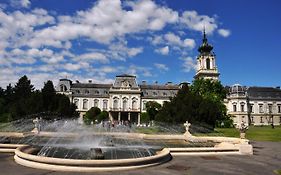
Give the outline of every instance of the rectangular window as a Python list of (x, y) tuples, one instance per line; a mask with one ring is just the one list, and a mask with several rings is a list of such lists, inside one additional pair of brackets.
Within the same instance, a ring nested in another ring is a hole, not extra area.
[(252, 103), (250, 106), (250, 112), (253, 113), (254, 112), (253, 107), (254, 109), (254, 105)]
[(263, 123), (263, 117), (260, 117), (260, 123)]
[(278, 113), (281, 113), (281, 105), (278, 105)]
[(79, 100), (77, 98), (76, 100), (75, 98), (74, 103), (78, 109), (78, 104)]
[(83, 100), (83, 109), (87, 109), (88, 103), (88, 101), (87, 100)]
[(254, 117), (252, 115), (251, 120), (251, 122), (254, 123)]
[(98, 100), (94, 100), (94, 107), (98, 107), (99, 100), (98, 102)]
[(268, 104), (268, 112), (271, 113), (272, 113), (272, 104)]
[(263, 113), (263, 105), (261, 103), (259, 106), (259, 113)]
[(107, 108), (107, 101), (105, 99), (103, 102), (103, 109), (106, 110)]
[(146, 101), (144, 101), (143, 104), (143, 110), (146, 110)]
[(237, 107), (234, 103), (233, 108), (233, 112), (236, 112), (237, 111)]

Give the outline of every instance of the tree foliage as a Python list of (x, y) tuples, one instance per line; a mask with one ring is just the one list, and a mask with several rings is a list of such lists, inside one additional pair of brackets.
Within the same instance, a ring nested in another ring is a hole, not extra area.
[(150, 120), (154, 120), (158, 112), (161, 108), (161, 105), (158, 103), (154, 101), (150, 101), (146, 103), (146, 111), (150, 119)]
[(72, 103), (70, 101), (66, 95), (56, 94), (52, 81), (47, 81), (41, 91), (39, 90), (34, 90), (34, 86), (32, 85), (30, 80), (25, 75), (20, 78), (14, 87), (10, 84), (4, 89), (0, 88), (0, 122), (6, 122), (23, 118), (23, 117), (27, 118), (34, 114), (51, 113), (55, 114), (61, 117), (71, 117), (78, 116), (76, 110), (76, 106)]
[(102, 112), (101, 111), (98, 107), (93, 107), (88, 110), (83, 118), (85, 124), (91, 124), (91, 122), (95, 122), (93, 121), (97, 120), (98, 115)]
[(226, 115), (226, 108), (224, 104), (223, 105), (223, 100), (226, 96), (226, 92), (220, 82), (209, 80), (199, 79), (194, 81), (191, 86), (184, 84), (175, 97), (169, 102), (164, 103), (162, 108), (159, 111), (156, 116), (156, 121), (162, 121), (172, 123), (182, 123), (187, 120), (192, 123), (200, 123), (207, 124), (215, 128), (217, 121), (225, 119)]

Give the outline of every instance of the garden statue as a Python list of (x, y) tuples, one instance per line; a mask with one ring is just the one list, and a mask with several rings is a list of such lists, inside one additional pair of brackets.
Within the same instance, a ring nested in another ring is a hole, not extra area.
[(189, 128), (191, 124), (191, 122), (190, 124), (187, 120), (184, 124), (186, 131), (184, 135), (191, 136), (191, 133), (189, 132)]
[(41, 129), (41, 120), (42, 120), (40, 116), (40, 120), (37, 116), (33, 121), (34, 125), (35, 125), (33, 130), (31, 131), (37, 134), (39, 134)]
[(239, 125), (240, 137), (241, 139), (245, 139), (246, 132), (248, 129), (248, 125), (243, 122), (242, 121), (240, 127)]

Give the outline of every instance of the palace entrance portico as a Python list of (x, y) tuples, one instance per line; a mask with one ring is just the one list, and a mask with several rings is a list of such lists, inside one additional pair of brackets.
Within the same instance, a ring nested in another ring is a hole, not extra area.
[(109, 112), (110, 120), (112, 121), (116, 121), (121, 122), (130, 121), (132, 123), (138, 124), (139, 126), (140, 122), (140, 112), (136, 112), (120, 111), (111, 111)]
[(125, 75), (116, 76), (116, 79), (112, 87), (110, 88), (109, 93), (109, 116), (111, 121), (116, 121), (120, 122), (129, 121), (132, 123), (140, 124), (141, 100), (141, 90), (139, 86), (137, 85), (135, 76), (129, 75), (123, 74)]

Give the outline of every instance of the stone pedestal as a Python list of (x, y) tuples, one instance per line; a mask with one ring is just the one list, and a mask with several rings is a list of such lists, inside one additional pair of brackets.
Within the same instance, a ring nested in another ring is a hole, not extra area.
[(253, 155), (253, 146), (249, 144), (245, 143), (241, 143), (239, 146), (239, 150), (240, 154), (247, 155)]
[(246, 139), (245, 138), (246, 133), (245, 132), (241, 132), (240, 134), (240, 138), (242, 139)]

